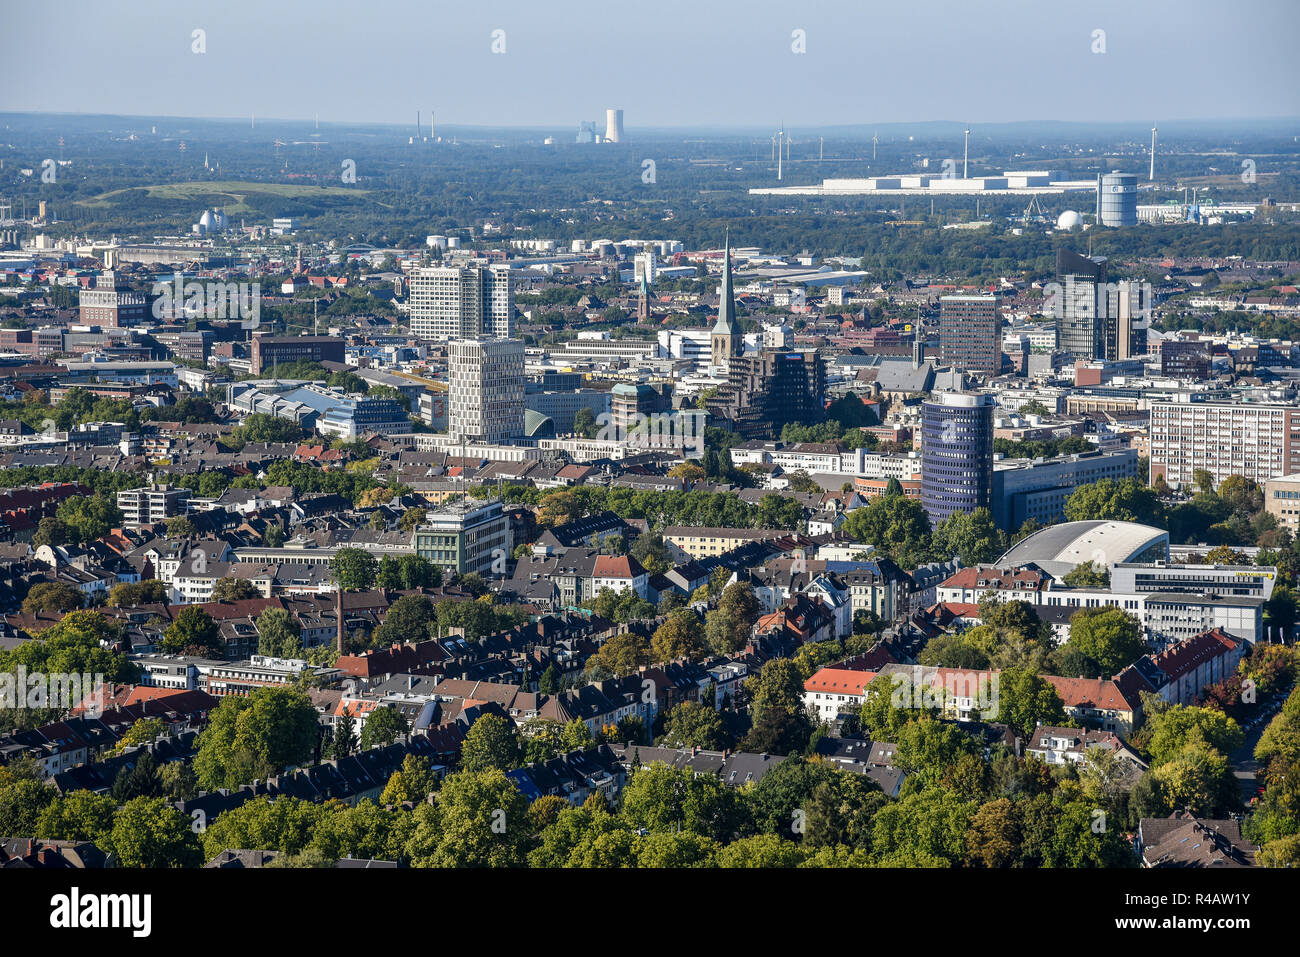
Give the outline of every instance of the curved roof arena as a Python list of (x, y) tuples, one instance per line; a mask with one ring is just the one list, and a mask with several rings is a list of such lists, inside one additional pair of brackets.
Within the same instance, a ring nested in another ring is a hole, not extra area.
[(1102, 565), (1124, 562), (1149, 561), (1168, 561), (1169, 536), (1166, 530), (1138, 523), (1102, 520), (1090, 520), (1053, 525), (1033, 533), (1007, 551), (997, 562), (997, 567), (1006, 568), (1035, 564), (1054, 577), (1060, 578), (1079, 564), (1089, 561)]

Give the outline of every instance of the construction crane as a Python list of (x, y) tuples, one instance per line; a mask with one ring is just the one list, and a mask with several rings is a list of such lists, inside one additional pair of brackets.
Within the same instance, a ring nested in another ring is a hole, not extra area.
[(1037, 195), (1032, 195), (1029, 203), (1021, 215), (1020, 220), (1021, 224), (1029, 224), (1030, 222), (1041, 223), (1047, 222), (1048, 218), (1038, 201)]

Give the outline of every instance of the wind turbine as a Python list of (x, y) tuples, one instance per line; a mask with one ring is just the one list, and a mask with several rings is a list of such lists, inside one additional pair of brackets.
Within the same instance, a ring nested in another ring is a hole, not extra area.
[(968, 158), (969, 136), (971, 131), (968, 127), (964, 132), (965, 136), (964, 148), (963, 171), (963, 179), (968, 179)]
[(1155, 162), (1157, 135), (1157, 128), (1154, 124), (1151, 131), (1152, 136), (1151, 147), (1149, 181), (1154, 181), (1155, 175)]
[(877, 144), (878, 142), (878, 136), (876, 131), (873, 131), (872, 144), (873, 142), (873, 163), (876, 159)]

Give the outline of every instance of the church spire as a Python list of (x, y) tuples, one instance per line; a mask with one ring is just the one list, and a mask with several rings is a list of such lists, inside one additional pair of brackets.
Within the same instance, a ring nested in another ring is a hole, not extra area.
[(738, 337), (743, 334), (736, 317), (728, 230), (726, 234), (724, 249), (724, 264), (718, 318), (712, 331), (715, 336), (724, 334)]

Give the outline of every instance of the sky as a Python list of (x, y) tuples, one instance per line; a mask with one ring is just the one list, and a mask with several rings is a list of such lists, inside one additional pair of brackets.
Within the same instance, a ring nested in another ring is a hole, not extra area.
[(0, 59), (0, 111), (203, 117), (263, 117), (347, 123), (411, 123), (434, 110), (439, 125), (550, 127), (575, 131), (580, 120), (603, 120), (607, 106), (625, 110), (625, 128), (765, 126), (783, 121), (788, 128), (945, 120), (974, 123), (1052, 120), (1107, 122), (1300, 117), (1299, 0), (703, 0), (176, 0), (63, 0), (56, 11), (41, 3), (12, 4), (4, 14), (5, 54)]

